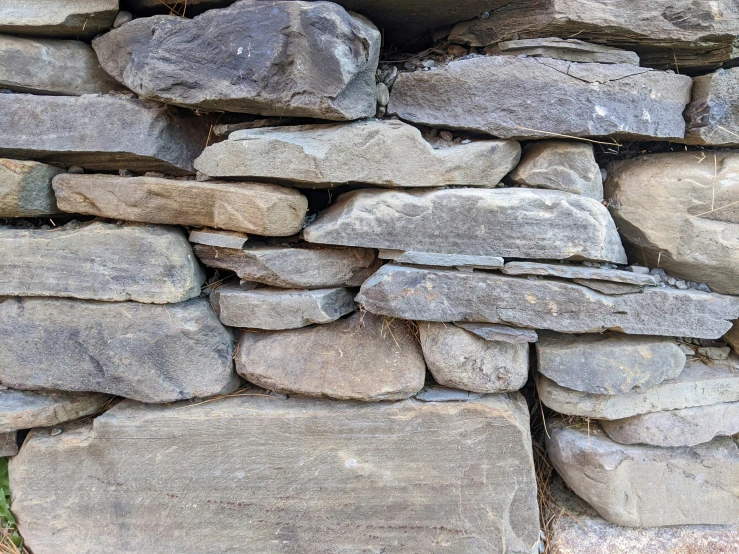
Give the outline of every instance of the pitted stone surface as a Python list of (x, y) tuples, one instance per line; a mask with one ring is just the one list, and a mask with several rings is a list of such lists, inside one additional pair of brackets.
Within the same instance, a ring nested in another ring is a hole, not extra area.
[(53, 166), (37, 162), (6, 159), (0, 158), (0, 217), (24, 217), (51, 214), (58, 212), (55, 198), (51, 183), (54, 176), (64, 171)]
[(47, 0), (24, 0), (20, 2), (13, 0), (3, 0), (0, 4), (0, 33), (48, 36), (64, 38), (89, 39), (111, 27), (118, 12), (119, 0), (55, 0), (52, 7)]
[(26, 391), (10, 389), (0, 389), (0, 433), (9, 433), (17, 430), (51, 426), (66, 422), (97, 413), (107, 404), (112, 397), (102, 394), (73, 393)]

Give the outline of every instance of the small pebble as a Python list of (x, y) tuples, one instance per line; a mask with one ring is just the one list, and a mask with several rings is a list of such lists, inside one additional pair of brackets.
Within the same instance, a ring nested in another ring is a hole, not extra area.
[(676, 287), (681, 290), (686, 290), (689, 288), (688, 287), (687, 283), (683, 280), (677, 280), (675, 284)]
[(408, 71), (411, 71), (416, 69), (417, 65), (413, 62), (408, 61), (403, 64), (404, 69)]
[(53, 428), (50, 432), (50, 435), (53, 436), (57, 436), (63, 433), (62, 429), (57, 428)]
[(468, 52), (466, 48), (458, 45), (452, 45), (447, 48), (447, 53), (455, 57), (461, 57), (467, 55)]
[(470, 139), (466, 139), (461, 141), (461, 144), (470, 144), (472, 141)]
[(682, 352), (687, 356), (694, 356), (695, 354), (694, 350), (686, 345), (684, 344), (679, 344), (679, 347)]
[(207, 175), (206, 174), (199, 171), (196, 171), (196, 181), (199, 182), (203, 182), (211, 180), (211, 178)]
[(697, 351), (701, 355), (705, 356), (712, 360), (718, 361), (727, 360), (729, 356), (731, 349), (728, 347), (718, 348), (720, 347), (699, 347)]
[(390, 89), (393, 85), (396, 79), (398, 74), (398, 70), (396, 66), (391, 66), (382, 78), (382, 82)]
[(627, 270), (637, 274), (648, 275), (650, 272), (649, 268), (642, 266), (635, 265), (631, 265), (626, 268)]
[(673, 286), (675, 286), (677, 281), (674, 277), (669, 277), (668, 275), (667, 280), (668, 285)]
[(696, 290), (709, 293), (712, 292), (710, 288), (704, 283), (699, 283), (701, 284), (697, 284), (695, 288)]
[(427, 59), (429, 60), (424, 60), (421, 64), (424, 68), (429, 69), (436, 66), (435, 61), (431, 59)]
[(448, 141), (452, 141), (453, 139), (453, 135), (451, 132), (447, 131), (442, 131), (438, 134), (443, 140)]
[(607, 179), (608, 173), (606, 169), (604, 168), (600, 168), (601, 177), (603, 182), (605, 182)]
[(67, 173), (72, 174), (84, 174), (85, 172), (83, 168), (79, 166), (75, 165), (72, 166), (71, 166), (67, 169)]
[(378, 106), (376, 112), (376, 117), (379, 118), (383, 118), (386, 114), (386, 107), (382, 106)]
[(127, 11), (119, 11), (113, 23), (113, 28), (118, 28), (124, 24), (128, 22), (132, 21), (133, 17), (131, 13)]
[(149, 171), (143, 174), (146, 177), (153, 177), (162, 178), (166, 176), (162, 173), (153, 171)]
[(134, 175), (134, 173), (129, 170), (125, 169), (119, 169), (119, 171), (118, 171), (120, 176), (129, 177), (135, 176)]
[(383, 83), (381, 82), (377, 84), (376, 95), (377, 105), (385, 107), (389, 102), (389, 92), (388, 87)]

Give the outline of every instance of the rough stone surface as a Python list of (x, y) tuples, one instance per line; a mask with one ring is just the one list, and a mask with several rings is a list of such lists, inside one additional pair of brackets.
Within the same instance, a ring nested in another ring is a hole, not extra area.
[(20, 2), (13, 0), (1, 0), (0, 5), (0, 33), (49, 36), (64, 38), (88, 39), (111, 27), (118, 12), (118, 0), (55, 0), (52, 9), (47, 0), (24, 0)]
[(639, 57), (635, 52), (589, 43), (576, 39), (563, 39), (556, 37), (504, 41), (497, 44), (492, 49), (493, 53), (501, 55), (529, 56), (565, 60), (575, 62), (600, 63), (613, 63), (639, 65)]
[(209, 146), (195, 163), (197, 169), (213, 177), (232, 177), (272, 179), (315, 188), (325, 188), (345, 184), (358, 183), (384, 187), (430, 187), (452, 185), (495, 187), (506, 174), (516, 166), (522, 150), (516, 141), (478, 141), (436, 149), (424, 139), (418, 129), (397, 120), (369, 120), (343, 125), (314, 125), (250, 129), (230, 133), (228, 140)]
[(670, 275), (706, 284), (716, 292), (739, 295), (739, 202), (739, 153), (725, 152), (678, 152), (644, 156), (630, 160), (618, 162), (610, 168), (605, 188), (611, 212), (624, 239), (633, 245), (632, 258), (636, 261), (652, 267), (664, 268)]
[(424, 387), (421, 391), (414, 396), (414, 398), (423, 402), (464, 402), (477, 399), (487, 395), (483, 393), (478, 393), (436, 385), (430, 385)]
[(607, 295), (617, 295), (638, 293), (643, 291), (643, 287), (636, 285), (589, 279), (573, 279), (573, 282), (584, 286)]
[(431, 126), (480, 132), (503, 138), (551, 138), (551, 133), (578, 137), (605, 136), (632, 138), (683, 138), (686, 124), (681, 114), (689, 101), (692, 82), (689, 77), (626, 64), (581, 64), (559, 60), (505, 56), (486, 56), (454, 61), (439, 69), (399, 74), (392, 89), (388, 112), (408, 121)]
[[(93, 554), (128, 551), (164, 554), (201, 554), (205, 551), (276, 553), (290, 551), (312, 554), (389, 550), (407, 554), (440, 550), (488, 554), (492, 547), (511, 554), (529, 554), (540, 535), (528, 411), (521, 395), (489, 395), (471, 402), (427, 403), (414, 400), (375, 403), (255, 396), (234, 397), (184, 408), (122, 403), (90, 424), (71, 428), (56, 437), (45, 431), (34, 431), (10, 466), (11, 503), (26, 545), (36, 554)], [(193, 525), (193, 509), (197, 510), (198, 525)]]
[(722, 146), (739, 146), (739, 108), (736, 103), (736, 99), (739, 94), (739, 67), (729, 69), (720, 69), (713, 73), (696, 77), (693, 82), (692, 100), (686, 110), (685, 115), (687, 122), (685, 142), (691, 144)]
[(6, 330), (0, 341), (0, 382), (12, 388), (35, 390), (91, 391), (117, 395), (145, 402), (165, 402), (230, 392), (238, 383), (232, 369), (232, 341), (230, 335), (217, 320), (205, 299), (193, 299), (182, 303), (160, 306), (126, 302), (118, 303), (36, 298), (10, 298), (0, 301), (0, 325)]
[(656, 276), (640, 274), (628, 271), (592, 268), (593, 267), (558, 264), (551, 264), (531, 262), (508, 262), (501, 271), (509, 275), (526, 275), (549, 276), (570, 279), (600, 280), (642, 286), (657, 286), (660, 282)]
[(309, 242), (436, 253), (544, 259), (585, 259), (624, 262), (626, 257), (614, 224), (604, 207), (595, 200), (558, 191), (527, 189), (482, 189), (461, 188), (424, 191), (400, 191), (360, 190), (344, 194), (304, 230), (304, 238)]
[(287, 331), (269, 332), (243, 332), (236, 357), (236, 370), (246, 380), (266, 389), (290, 394), (364, 401), (397, 400), (412, 396), (424, 386), (426, 365), (417, 340), (402, 320), (390, 326), (383, 317), (356, 313), (349, 317), (332, 323)]
[(93, 46), (105, 70), (140, 96), (167, 103), (204, 109), (272, 115), (315, 117), (334, 120), (348, 120), (375, 115), (375, 77), (380, 47), (380, 33), (368, 20), (350, 15), (336, 4), (325, 2), (243, 0), (225, 9), (209, 11), (192, 19), (169, 15), (135, 19), (93, 41)]
[(446, 267), (490, 269), (497, 269), (503, 267), (504, 263), (504, 258), (493, 256), (482, 256), (420, 252), (407, 252), (396, 250), (380, 250), (379, 255), (380, 259), (386, 259), (393, 260), (397, 263), (408, 264)]
[(51, 426), (97, 413), (112, 397), (103, 394), (44, 392), (27, 391), (8, 389), (0, 389), (0, 433), (9, 433), (17, 430)]
[(246, 234), (232, 231), (228, 231), (208, 229), (191, 230), (188, 238), (189, 242), (198, 245), (203, 245), (228, 249), (240, 249), (245, 247), (249, 237)]
[(158, 304), (179, 302), (199, 295), (205, 277), (183, 232), (173, 227), (122, 225), (93, 222), (79, 227), (69, 226), (46, 230), (0, 227), (0, 296), (57, 296), (110, 301), (130, 300)]
[(58, 212), (54, 194), (51, 184), (53, 177), (64, 171), (56, 167), (37, 162), (6, 159), (0, 158), (0, 217), (22, 217), (52, 214)]
[(386, 264), (364, 283), (356, 300), (372, 313), (412, 320), (447, 322), (451, 321), (496, 323), (570, 333), (593, 333), (611, 330), (631, 334), (719, 338), (730, 328), (732, 319), (739, 315), (739, 298), (694, 291), (659, 288), (646, 289), (643, 293), (610, 297), (581, 286), (560, 281), (536, 280), (486, 273), (467, 273), (456, 271), (398, 266)]
[(452, 324), (420, 322), (419, 327), (421, 344), (426, 362), (437, 383), (447, 386), (475, 392), (489, 393), (517, 391), (524, 386), (528, 377), (529, 348), (528, 343), (513, 343), (487, 340)]
[(535, 331), (528, 329), (522, 329), (495, 324), (455, 322), (456, 325), (487, 340), (505, 342), (516, 344), (521, 343), (532, 343), (538, 341), (538, 335)]
[(0, 433), (0, 457), (10, 457), (14, 456), (18, 453), (19, 449), (17, 442), (17, 432), (13, 431), (13, 432), (4, 433)]
[(730, 346), (732, 346), (735, 352), (739, 355), (739, 320), (735, 322), (733, 326), (725, 336), (724, 338)]
[(57, 177), (53, 183), (58, 206), (62, 211), (140, 222), (216, 228), (268, 236), (288, 236), (299, 232), (308, 207), (308, 199), (296, 190), (268, 184), (185, 181), (152, 177), (123, 177), (108, 175), (81, 175), (65, 174)]

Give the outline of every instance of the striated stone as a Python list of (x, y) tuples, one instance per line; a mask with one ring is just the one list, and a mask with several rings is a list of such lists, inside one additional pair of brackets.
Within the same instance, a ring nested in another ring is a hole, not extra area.
[(722, 146), (739, 146), (739, 107), (736, 103), (736, 99), (739, 94), (739, 67), (729, 69), (720, 69), (713, 73), (694, 78), (693, 83), (692, 100), (686, 109), (685, 116), (687, 122), (685, 143), (690, 144)]
[(399, 74), (392, 90), (388, 112), (408, 121), (429, 126), (480, 132), (503, 138), (550, 138), (552, 134), (577, 137), (606, 136), (629, 138), (683, 138), (686, 124), (681, 114), (689, 101), (692, 82), (689, 77), (626, 64), (583, 64), (540, 58), (521, 58), (509, 56), (486, 56), (453, 61), (440, 69)]
[(232, 370), (232, 341), (230, 335), (217, 320), (205, 299), (193, 299), (185, 302), (160, 306), (127, 302), (118, 303), (36, 298), (8, 298), (0, 302), (0, 324), (6, 331), (0, 340), (0, 383), (17, 389), (87, 391), (118, 395), (144, 402), (168, 402), (196, 397), (210, 396), (232, 391), (237, 385), (237, 379)]
[[(431, 552), (440, 548), (474, 554), (490, 553), (491, 545), (510, 554), (528, 554), (540, 535), (528, 412), (524, 399), (517, 395), (489, 395), (471, 402), (421, 402), (414, 400), (366, 404), (256, 395), (239, 396), (192, 406), (156, 406), (124, 402), (89, 424), (68, 428), (57, 437), (44, 430), (32, 432), (20, 454), (10, 461), (10, 487), (13, 492), (12, 507), (26, 546), (36, 554), (96, 554), (102, 552), (155, 552), (159, 554), (201, 554), (205, 552), (298, 552), (306, 554), (372, 551)], [(199, 523), (193, 526), (194, 510)]]
[(54, 179), (53, 185), (59, 208), (64, 211), (139, 222), (216, 228), (268, 236), (288, 236), (299, 232), (308, 207), (308, 199), (296, 190), (269, 184), (185, 181), (152, 177), (124, 177), (108, 175), (81, 175), (63, 174)]
[(384, 187), (433, 187), (451, 185), (495, 187), (506, 174), (517, 165), (521, 152), (520, 145), (514, 141), (478, 141), (436, 149), (424, 139), (418, 129), (397, 120), (367, 120), (344, 125), (313, 125), (249, 129), (230, 133), (228, 140), (209, 146), (195, 162), (197, 169), (213, 177), (273, 179), (314, 188), (327, 188), (344, 184), (366, 184)]
[(12, 431), (14, 432), (0, 433), (0, 457), (10, 457), (14, 456), (18, 453), (19, 449), (17, 442), (17, 431)]
[(398, 400), (412, 396), (424, 386), (426, 365), (416, 338), (403, 321), (392, 324), (381, 317), (357, 312), (348, 318), (323, 325), (317, 325), (301, 329), (275, 332), (243, 332), (236, 357), (236, 370), (245, 379), (263, 388), (289, 394), (363, 401)]
[(249, 237), (246, 234), (232, 231), (228, 231), (208, 229), (191, 230), (188, 238), (189, 242), (198, 245), (203, 245), (228, 249), (240, 249), (245, 247)]
[(6, 159), (0, 158), (0, 217), (24, 217), (53, 214), (59, 211), (56, 205), (54, 193), (51, 185), (52, 177), (64, 171), (56, 167), (37, 162)]
[(47, 392), (26, 391), (9, 389), (0, 389), (0, 433), (8, 433), (18, 430), (52, 426), (98, 413), (112, 398), (103, 394)]
[(565, 60), (575, 62), (600, 63), (629, 64), (639, 66), (639, 57), (635, 52), (589, 43), (576, 39), (563, 39), (556, 37), (550, 38), (538, 38), (518, 40), (512, 40), (500, 42), (485, 51), (498, 55), (529, 56)]
[(522, 329), (495, 324), (455, 322), (455, 325), (489, 341), (494, 341), (505, 342), (514, 344), (525, 343), (532, 343), (538, 341), (538, 336), (537, 332), (529, 329)]
[(379, 258), (393, 260), (397, 263), (417, 265), (421, 265), (445, 267), (453, 267), (469, 269), (495, 269), (503, 267), (504, 263), (504, 258), (493, 256), (482, 256), (451, 254), (447, 254), (424, 252), (406, 252), (398, 250), (390, 250), (384, 249), (379, 251)]
[(136, 19), (94, 40), (92, 44), (105, 71), (142, 97), (177, 105), (209, 110), (320, 118), (334, 120), (350, 120), (375, 115), (375, 76), (380, 48), (380, 33), (368, 20), (351, 15), (334, 3), (273, 0), (243, 0), (225, 9), (211, 10), (193, 19), (167, 15)]
[(88, 39), (111, 27), (118, 12), (118, 0), (55, 0), (52, 6), (46, 0), (24, 0), (20, 2), (13, 0), (3, 0), (0, 4), (0, 33), (24, 35), (38, 35), (65, 38)]
[(485, 189), (459, 188), (455, 189), (404, 191), (361, 190), (344, 194), (304, 230), (304, 237), (308, 242), (434, 253), (505, 257), (551, 259), (585, 259), (624, 262), (626, 257), (615, 227), (604, 206), (592, 199), (557, 191), (528, 189)]
[(129, 300), (159, 304), (180, 302), (199, 295), (205, 277), (182, 230), (170, 227), (127, 225), (122, 226), (100, 222), (93, 222), (78, 227), (70, 225), (47, 230), (0, 227), (0, 296), (56, 296), (109, 301)]
[(725, 336), (724, 339), (729, 345), (733, 347), (734, 351), (739, 355), (739, 320), (734, 322), (733, 327), (732, 327)]
[(607, 295), (618, 295), (639, 293), (643, 291), (643, 287), (636, 285), (589, 279), (573, 279), (573, 282), (584, 286)]
[(531, 262), (507, 262), (501, 272), (510, 275), (532, 275), (557, 277), (569, 279), (600, 280), (642, 286), (656, 286), (661, 282), (655, 275), (645, 275), (628, 271), (595, 268), (583, 266), (560, 264), (551, 264)]

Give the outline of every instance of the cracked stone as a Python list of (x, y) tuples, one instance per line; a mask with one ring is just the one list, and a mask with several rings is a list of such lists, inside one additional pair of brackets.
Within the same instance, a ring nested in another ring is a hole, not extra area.
[(53, 166), (37, 162), (6, 159), (0, 158), (0, 217), (24, 217), (54, 214), (59, 212), (51, 184), (54, 176), (64, 171)]

